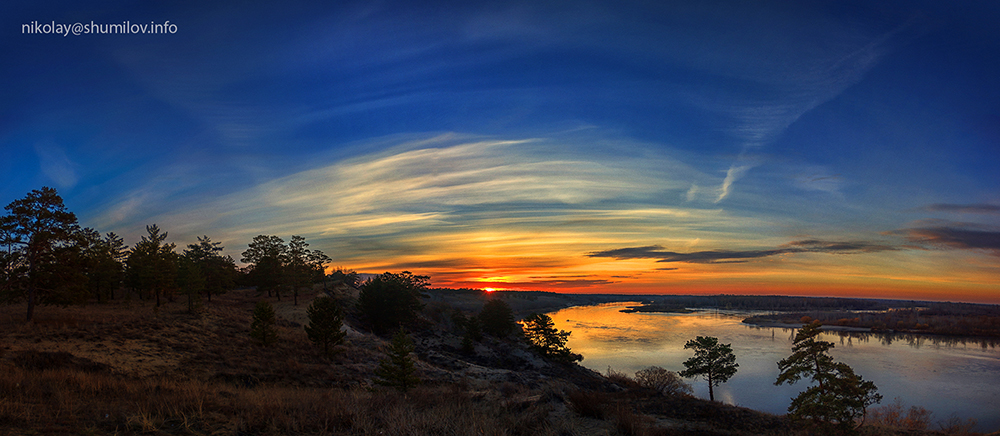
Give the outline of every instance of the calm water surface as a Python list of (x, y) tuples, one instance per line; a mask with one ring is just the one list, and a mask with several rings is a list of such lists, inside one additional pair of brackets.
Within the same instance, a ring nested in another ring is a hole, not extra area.
[[(789, 355), (795, 330), (786, 328), (763, 328), (742, 324), (748, 312), (702, 311), (690, 314), (643, 313), (620, 313), (621, 309), (638, 303), (616, 303), (604, 305), (567, 308), (550, 315), (558, 328), (572, 332), (567, 346), (585, 357), (581, 365), (605, 374), (608, 367), (631, 374), (647, 366), (656, 365), (675, 371), (684, 370), (682, 363), (694, 353), (683, 348), (684, 344), (697, 336), (716, 336), (722, 343), (731, 344), (740, 366), (737, 375), (715, 389), (716, 398), (725, 402), (775, 414), (786, 414), (789, 400), (807, 387), (804, 381), (791, 385), (774, 386), (778, 373), (777, 362)], [(933, 412), (932, 423), (944, 421), (953, 417), (977, 419), (979, 431), (996, 431), (1000, 426), (1000, 343), (972, 338), (961, 339), (908, 335), (886, 335), (828, 332), (821, 339), (835, 343), (831, 353), (834, 358), (853, 367), (856, 372), (876, 384), (884, 398), (882, 404), (890, 403), (899, 396), (906, 406), (921, 406)], [(697, 396), (708, 399), (707, 383), (700, 379), (691, 381)]]

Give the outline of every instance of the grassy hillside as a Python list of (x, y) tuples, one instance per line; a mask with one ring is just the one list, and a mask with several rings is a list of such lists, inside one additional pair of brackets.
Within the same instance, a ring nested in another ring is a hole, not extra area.
[[(257, 346), (248, 336), (252, 308), (261, 297), (249, 289), (224, 293), (191, 315), (182, 299), (155, 310), (149, 302), (135, 300), (68, 308), (42, 307), (32, 324), (22, 322), (23, 307), (0, 306), (0, 434), (156, 434), (185, 435), (311, 434), (628, 435), (785, 435), (810, 434), (779, 417), (682, 396), (664, 396), (620, 377), (610, 379), (576, 365), (557, 364), (540, 359), (517, 340), (485, 339), (471, 355), (461, 353), (461, 337), (454, 332), (447, 315), (456, 309), (443, 297), (430, 302), (412, 331), (416, 344), (417, 369), (423, 385), (405, 394), (373, 385), (371, 380), (386, 341), (349, 322), (347, 342), (333, 359), (324, 358), (305, 336), (307, 297), (297, 307), (289, 301), (273, 302), (278, 315), (279, 341), (272, 347)], [(343, 306), (351, 308), (356, 294), (346, 289), (332, 294)], [(480, 296), (464, 296), (464, 305), (474, 309)], [(895, 430), (867, 428), (867, 434), (896, 434)]]

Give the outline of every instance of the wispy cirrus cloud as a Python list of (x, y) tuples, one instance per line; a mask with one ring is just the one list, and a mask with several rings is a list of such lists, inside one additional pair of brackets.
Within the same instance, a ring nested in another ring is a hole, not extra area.
[[(248, 241), (257, 234), (304, 235), (328, 253), (349, 253), (350, 258), (384, 259), (383, 266), (451, 268), (453, 263), (442, 264), (441, 259), (461, 259), (474, 248), (494, 256), (513, 256), (538, 265), (563, 256), (569, 246), (611, 240), (622, 234), (646, 234), (668, 228), (679, 234), (708, 226), (721, 226), (734, 220), (717, 210), (680, 206), (684, 193), (692, 184), (709, 185), (718, 181), (658, 149), (654, 153), (634, 143), (595, 148), (586, 140), (541, 138), (507, 140), (449, 133), (377, 140), (380, 151), (322, 165), (228, 194), (171, 204), (172, 193), (158, 185), (140, 186), (122, 196), (93, 221), (136, 240), (142, 226), (154, 221), (178, 238), (207, 234), (220, 241)], [(480, 262), (465, 257), (469, 267)], [(155, 198), (156, 210), (147, 207)]]
[(620, 260), (629, 259), (654, 259), (658, 262), (680, 262), (709, 264), (746, 262), (752, 259), (762, 258), (786, 254), (805, 253), (856, 254), (895, 250), (899, 248), (886, 244), (852, 241), (827, 241), (812, 239), (795, 241), (773, 249), (751, 250), (719, 250), (688, 252), (684, 253), (669, 251), (658, 245), (622, 248), (588, 253), (587, 257), (606, 257)]
[(842, 40), (836, 42), (832, 47), (811, 47), (808, 52), (803, 51), (799, 60), (790, 64), (792, 68), (782, 72), (774, 72), (767, 78), (752, 79), (766, 84), (776, 76), (782, 79), (780, 83), (769, 83), (778, 89), (770, 98), (758, 100), (748, 99), (742, 104), (725, 109), (735, 121), (731, 133), (742, 142), (742, 148), (738, 158), (730, 165), (715, 202), (720, 203), (733, 192), (733, 185), (760, 163), (749, 158), (755, 150), (772, 142), (801, 117), (818, 106), (833, 99), (858, 82), (896, 45), (901, 34), (912, 25), (912, 20), (879, 35), (866, 37), (844, 29), (841, 35)]
[(35, 145), (35, 151), (38, 156), (39, 164), (43, 174), (60, 188), (72, 188), (77, 182), (79, 178), (76, 171), (76, 166), (67, 155), (65, 149), (52, 143), (44, 142)]

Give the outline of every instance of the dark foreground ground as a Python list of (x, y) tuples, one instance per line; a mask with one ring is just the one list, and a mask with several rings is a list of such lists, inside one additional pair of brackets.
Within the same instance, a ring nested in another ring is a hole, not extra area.
[[(279, 343), (268, 348), (255, 344), (248, 335), (253, 306), (261, 297), (251, 290), (236, 290), (217, 297), (191, 314), (182, 298), (156, 309), (151, 302), (134, 300), (70, 308), (40, 307), (33, 323), (24, 324), (22, 305), (0, 306), (0, 434), (46, 434), (249, 435), (253, 434), (402, 435), (805, 435), (816, 432), (781, 417), (679, 395), (669, 396), (638, 386), (627, 378), (603, 376), (579, 366), (555, 363), (539, 358), (519, 340), (483, 339), (471, 354), (461, 352), (461, 336), (456, 334), (451, 315), (456, 309), (474, 314), (490, 296), (481, 293), (433, 294), (413, 331), (420, 387), (403, 394), (371, 383), (386, 340), (368, 332), (349, 315), (347, 342), (333, 359), (324, 358), (308, 340), (302, 327), (307, 321), (305, 310), (312, 298), (301, 298), (297, 306), (287, 299), (273, 302), (279, 317)], [(593, 297), (566, 299), (555, 295), (506, 296), (519, 315), (577, 304), (607, 302)], [(962, 427), (949, 428), (949, 433), (866, 426), (862, 435), (964, 434)], [(345, 287), (330, 293), (346, 307), (352, 307), (357, 291)]]

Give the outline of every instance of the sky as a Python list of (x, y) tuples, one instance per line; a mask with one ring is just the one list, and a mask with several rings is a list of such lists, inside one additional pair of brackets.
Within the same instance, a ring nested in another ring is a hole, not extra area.
[(83, 226), (120, 234), (133, 245), (154, 222), (181, 248), (206, 234), (237, 260), (255, 235), (301, 236), (340, 266), (364, 273), (408, 271), (431, 276), (432, 286), (595, 293), (819, 295), (1000, 303), (1000, 29), (1000, 4), (992, 1), (738, 1), (324, 2), (211, 2), (183, 1), (6, 2), (0, 8), (0, 81), (0, 203), (5, 205), (43, 186), (55, 187)]

